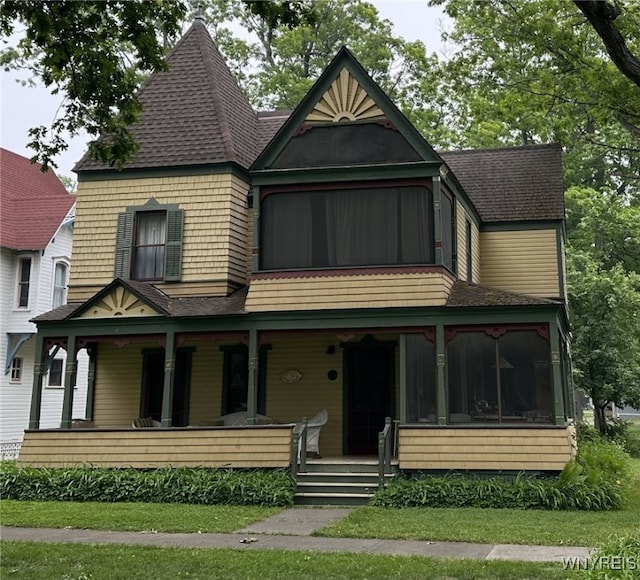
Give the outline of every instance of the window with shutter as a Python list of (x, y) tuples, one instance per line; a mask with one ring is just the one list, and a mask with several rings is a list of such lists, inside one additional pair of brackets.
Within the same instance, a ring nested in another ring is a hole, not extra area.
[(152, 199), (143, 206), (129, 208), (118, 215), (114, 275), (119, 278), (146, 281), (177, 281), (181, 280), (182, 245), (184, 210), (177, 208), (175, 204), (162, 205)]

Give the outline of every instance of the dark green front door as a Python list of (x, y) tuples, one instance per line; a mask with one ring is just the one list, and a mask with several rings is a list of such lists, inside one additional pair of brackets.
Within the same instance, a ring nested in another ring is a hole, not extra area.
[(376, 454), (378, 435), (384, 427), (385, 417), (392, 416), (394, 389), (394, 359), (395, 345), (391, 343), (379, 343), (365, 339), (362, 343), (345, 347), (346, 377), (346, 455), (365, 455)]

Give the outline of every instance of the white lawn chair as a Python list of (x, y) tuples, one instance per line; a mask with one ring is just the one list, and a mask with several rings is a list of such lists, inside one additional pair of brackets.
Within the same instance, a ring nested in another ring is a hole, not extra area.
[(307, 422), (307, 444), (306, 446), (307, 454), (314, 454), (319, 456), (319, 437), (322, 426), (326, 424), (328, 417), (328, 413), (326, 409), (323, 409)]

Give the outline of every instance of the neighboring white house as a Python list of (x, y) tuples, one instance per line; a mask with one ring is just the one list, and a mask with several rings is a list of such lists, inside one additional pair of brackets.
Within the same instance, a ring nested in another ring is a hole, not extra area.
[[(75, 201), (52, 171), (43, 173), (38, 165), (26, 158), (0, 147), (0, 358), (4, 366), (0, 381), (0, 456), (7, 459), (16, 455), (28, 424), (33, 381), (36, 326), (29, 321), (36, 316), (65, 304), (72, 249)], [(52, 349), (45, 363), (47, 371), (41, 409), (41, 426), (60, 427), (66, 364), (66, 351)], [(85, 418), (88, 358), (83, 350), (78, 357), (73, 417)]]

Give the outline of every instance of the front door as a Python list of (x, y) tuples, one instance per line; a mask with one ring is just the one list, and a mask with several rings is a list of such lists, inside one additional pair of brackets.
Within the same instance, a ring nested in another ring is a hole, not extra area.
[[(141, 417), (150, 417), (157, 421), (161, 420), (164, 379), (165, 356), (163, 348), (143, 351), (143, 370), (141, 408)], [(191, 359), (191, 349), (177, 349), (176, 356), (174, 378), (172, 413), (172, 426), (177, 427), (188, 425), (188, 399)]]
[(349, 345), (345, 348), (347, 401), (345, 422), (346, 426), (346, 453), (350, 455), (363, 454), (377, 454), (378, 433), (384, 428), (385, 417), (392, 416), (394, 389), (394, 371), (395, 345), (391, 343), (379, 343), (371, 339), (366, 339), (357, 345)]

